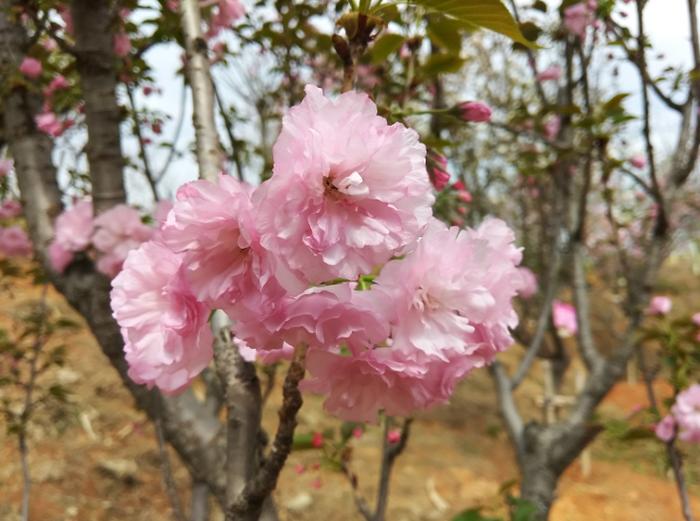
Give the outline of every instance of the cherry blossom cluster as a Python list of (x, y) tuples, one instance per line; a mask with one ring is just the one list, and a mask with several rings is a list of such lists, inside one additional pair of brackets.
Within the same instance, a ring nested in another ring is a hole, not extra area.
[[(121, 204), (113, 207), (94, 218), (92, 204), (89, 199), (84, 199), (62, 212), (56, 219), (54, 229), (54, 238), (48, 249), (49, 260), (52, 268), (59, 273), (63, 273), (79, 251), (96, 258), (96, 268), (110, 278), (116, 276), (129, 252), (155, 236), (156, 232), (154, 227), (146, 223), (137, 209)], [(161, 203), (157, 209), (155, 217), (156, 223), (169, 209), (170, 203)]]
[(198, 180), (180, 187), (172, 208), (155, 236), (127, 255), (122, 272), (113, 280), (112, 307), (123, 334), (131, 378), (170, 393), (182, 390), (212, 359), (212, 333), (207, 319), (214, 309), (228, 313), (238, 348), (247, 360), (271, 361), (290, 356), (294, 349), (307, 348), (308, 379), (301, 383), (305, 390), (325, 394), (327, 411), (352, 421), (375, 421), (379, 411), (400, 416), (448, 400), (458, 380), (476, 368), (485, 366), (513, 342), (509, 330), (519, 321), (510, 301), (519, 291), (532, 291), (533, 280), (518, 267), (522, 255), (507, 224), (489, 217), (476, 229), (449, 228), (431, 215), (434, 196), (426, 166), (426, 150), (415, 131), (397, 123), (390, 126), (367, 95), (351, 91), (331, 100), (317, 87), (307, 86), (305, 99), (285, 115), (273, 152), (273, 176), (255, 188), (222, 174), (216, 183)]
[(700, 443), (700, 384), (694, 384), (678, 394), (669, 414), (662, 419), (656, 426), (655, 431), (657, 437), (663, 441), (669, 441), (676, 437), (681, 440), (696, 443)]

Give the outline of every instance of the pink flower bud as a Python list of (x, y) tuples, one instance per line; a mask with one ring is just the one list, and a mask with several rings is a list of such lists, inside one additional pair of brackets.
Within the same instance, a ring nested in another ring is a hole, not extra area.
[(393, 444), (398, 443), (401, 439), (401, 431), (398, 429), (391, 429), (387, 434), (387, 439), (388, 443)]
[(490, 121), (492, 113), (491, 109), (486, 103), (475, 101), (461, 102), (457, 107), (459, 113), (459, 117), (464, 121), (471, 122), (486, 122)]
[(311, 445), (315, 448), (319, 448), (323, 447), (324, 443), (324, 437), (322, 433), (318, 432), (314, 432), (312, 438)]
[(656, 425), (654, 430), (657, 437), (661, 440), (665, 442), (670, 441), (673, 437), (675, 433), (675, 423), (673, 418), (671, 415), (667, 415)]
[(637, 154), (635, 155), (630, 157), (629, 160), (630, 164), (634, 167), (638, 169), (642, 169), (646, 167), (646, 157), (642, 154)]
[(34, 58), (30, 57), (25, 57), (20, 65), (19, 69), (22, 74), (28, 78), (33, 79), (37, 79), (41, 75), (43, 68), (42, 63), (38, 60)]
[(537, 76), (538, 81), (542, 82), (547, 81), (556, 81), (560, 79), (562, 74), (562, 70), (560, 66), (556, 65), (553, 65), (541, 71)]
[(124, 32), (120, 32), (114, 36), (113, 47), (114, 53), (118, 56), (122, 58), (126, 57), (130, 53), (132, 46), (129, 36)]

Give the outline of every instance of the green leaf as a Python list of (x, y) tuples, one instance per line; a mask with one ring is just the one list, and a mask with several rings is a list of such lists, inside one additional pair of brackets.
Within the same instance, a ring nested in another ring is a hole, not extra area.
[(392, 54), (398, 50), (405, 41), (405, 37), (401, 35), (392, 33), (384, 33), (376, 39), (369, 51), (370, 60), (372, 64), (377, 65), (383, 63)]
[(472, 30), (476, 27), (485, 28), (506, 36), (515, 41), (528, 47), (535, 46), (524, 37), (513, 17), (500, 0), (405, 0), (397, 3), (403, 3), (421, 6), (429, 12), (437, 12), (460, 23), (463, 29)]
[(479, 509), (473, 508), (475, 509), (469, 509), (460, 513), (456, 517), (452, 518), (452, 521), (502, 521), (497, 518), (487, 518), (482, 516)]
[(441, 53), (431, 55), (422, 68), (423, 75), (427, 77), (432, 77), (442, 73), (453, 73), (459, 71), (464, 64), (464, 60), (452, 54)]
[(457, 54), (461, 51), (462, 43), (462, 28), (459, 21), (445, 16), (441, 14), (437, 14), (428, 18), (427, 29), (427, 34), (432, 41), (440, 47)]

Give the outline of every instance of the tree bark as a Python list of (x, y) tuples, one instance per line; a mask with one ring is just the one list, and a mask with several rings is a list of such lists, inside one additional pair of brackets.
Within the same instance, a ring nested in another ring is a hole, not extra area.
[(121, 150), (120, 128), (123, 112), (117, 101), (117, 82), (116, 57), (113, 51), (114, 28), (117, 18), (113, 3), (107, 0), (72, 0), (71, 10), (75, 31), (75, 54), (82, 93), (85, 103), (85, 116), (88, 129), (87, 155), (90, 166), (90, 175), (93, 191), (93, 202), (96, 214), (126, 200), (123, 178), (124, 161)]

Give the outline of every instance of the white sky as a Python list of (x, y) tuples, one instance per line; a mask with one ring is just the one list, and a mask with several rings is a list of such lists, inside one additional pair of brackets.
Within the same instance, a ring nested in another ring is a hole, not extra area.
[[(655, 60), (651, 63), (659, 71), (663, 66), (684, 64), (688, 68), (690, 61), (689, 32), (685, 0), (650, 0), (645, 12), (645, 23), (653, 45), (654, 55), (661, 52), (666, 56), (663, 62)], [(137, 104), (142, 107), (144, 103), (150, 108), (170, 114), (172, 119), (164, 123), (162, 136), (168, 139), (173, 135), (183, 80), (176, 74), (180, 66), (180, 49), (174, 45), (161, 45), (148, 52), (146, 57), (153, 68), (156, 83), (162, 90), (162, 95), (152, 95), (146, 98), (137, 92)], [(197, 170), (192, 154), (186, 148), (194, 139), (191, 117), (191, 100), (188, 92), (186, 107), (185, 124), (178, 142), (178, 149), (185, 152), (185, 157), (174, 161), (167, 179), (161, 185), (161, 196), (170, 197), (177, 186), (184, 182), (197, 178)], [(654, 137), (657, 147), (662, 154), (672, 149), (676, 133), (677, 118), (669, 113), (653, 96)], [(126, 178), (132, 203), (147, 205), (150, 198), (147, 185), (140, 175), (133, 172)], [(630, 65), (620, 69), (620, 76), (617, 81), (621, 91), (638, 92), (638, 75)], [(150, 156), (155, 170), (159, 170), (167, 153), (150, 146)], [(137, 144), (134, 138), (125, 138), (123, 151), (132, 157), (136, 156)], [(628, 97), (627, 109), (634, 114), (639, 114), (639, 95)], [(628, 12), (627, 23), (635, 23), (633, 0), (623, 8)], [(222, 92), (227, 100), (240, 104), (233, 92)], [(641, 150), (641, 144), (632, 142), (630, 146), (632, 151)], [(223, 91), (225, 86), (221, 81), (220, 86)]]

